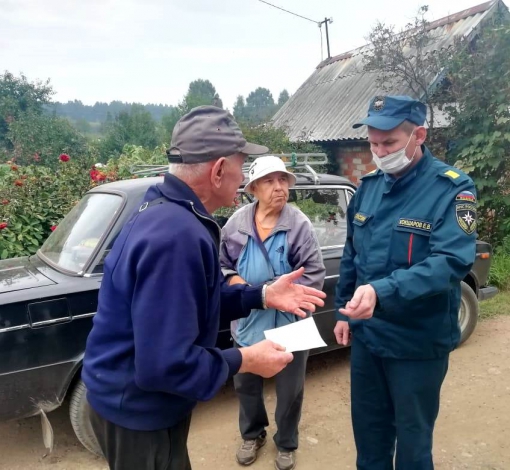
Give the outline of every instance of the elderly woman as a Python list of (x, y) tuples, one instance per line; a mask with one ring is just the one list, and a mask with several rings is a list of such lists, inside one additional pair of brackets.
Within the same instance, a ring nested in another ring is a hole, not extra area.
[[(296, 182), (295, 176), (287, 170), (282, 160), (274, 156), (264, 156), (255, 160), (249, 170), (249, 182), (245, 190), (255, 196), (256, 202), (243, 207), (232, 216), (223, 228), (220, 258), (223, 271), (230, 284), (245, 283), (253, 285), (271, 282), (278, 277), (301, 267), (305, 267), (305, 273), (299, 282), (305, 285), (319, 289), (323, 286), (325, 270), (319, 245), (311, 222), (297, 207), (287, 204), (290, 189)], [(279, 470), (289, 470), (295, 468), (295, 451), (298, 446), (298, 425), (300, 420), (303, 397), (305, 374), (308, 351), (294, 352), (294, 360), (275, 377), (277, 401), (275, 418), (278, 430), (274, 437), (278, 452), (274, 466)], [(240, 430), (243, 442), (236, 455), (238, 463), (248, 466), (256, 460), (258, 449), (266, 443), (266, 428), (269, 424), (263, 397), (263, 378), (249, 373), (239, 373), (234, 378), (234, 384), (240, 403)], [(249, 316), (232, 323), (231, 330), (235, 343), (239, 346), (250, 346), (264, 339), (264, 331), (300, 320), (296, 316), (285, 312), (270, 310), (253, 310)]]

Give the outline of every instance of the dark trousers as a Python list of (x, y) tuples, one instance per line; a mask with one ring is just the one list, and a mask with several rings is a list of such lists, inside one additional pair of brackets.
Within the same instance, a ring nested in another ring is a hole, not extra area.
[[(298, 448), (298, 427), (301, 416), (308, 351), (293, 352), (294, 358), (275, 378), (277, 404), (276, 406), (275, 419), (277, 426), (277, 432), (274, 437), (274, 441), (278, 449), (282, 451), (292, 451)], [(263, 377), (249, 373), (241, 373), (234, 376), (234, 384), (240, 403), (239, 423), (241, 435), (244, 440), (250, 440), (266, 434), (265, 429), (269, 423), (263, 396)]]
[(406, 360), (383, 358), (373, 355), (362, 342), (354, 336), (351, 347), (351, 394), (352, 420), (357, 452), (357, 470), (392, 470), (396, 445), (395, 469), (400, 470), (433, 470), (432, 449), (434, 424), (439, 410), (440, 390), (448, 368), (448, 357), (431, 360)]
[(111, 470), (191, 470), (187, 447), (187, 440), (191, 418), (191, 413), (183, 420), (171, 428), (154, 431), (139, 431), (127, 429), (116, 425), (104, 419), (89, 406), (90, 419), (94, 433)]

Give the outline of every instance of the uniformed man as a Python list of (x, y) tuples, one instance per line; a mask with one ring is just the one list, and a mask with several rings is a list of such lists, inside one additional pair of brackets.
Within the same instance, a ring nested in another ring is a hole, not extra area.
[(447, 371), (449, 354), (459, 342), (458, 314), (462, 280), (470, 270), (475, 258), (476, 242), (476, 196), (472, 180), (462, 172), (436, 159), (424, 145), (427, 134), (425, 127), (426, 109), (425, 104), (405, 96), (378, 96), (371, 101), (367, 117), (352, 127), (368, 126), (368, 138), (377, 170), (365, 176), (348, 209), (348, 233), (340, 268), (340, 277), (336, 292), (337, 320), (335, 335), (339, 343), (346, 344), (352, 334), (351, 365), (352, 421), (357, 451), (357, 469), (362, 470), (393, 470), (396, 446), (395, 468), (399, 470), (433, 470), (432, 449), (433, 428), (439, 409), (440, 389)]

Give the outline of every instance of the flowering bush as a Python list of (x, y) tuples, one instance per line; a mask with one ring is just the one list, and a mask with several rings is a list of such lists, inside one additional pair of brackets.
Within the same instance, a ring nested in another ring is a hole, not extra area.
[(50, 166), (40, 166), (34, 156), (34, 163), (26, 166), (17, 164), (12, 160), (0, 165), (0, 259), (29, 255), (34, 253), (49, 235), (53, 231), (57, 228), (59, 222), (90, 188), (120, 179), (134, 178), (131, 172), (132, 165), (143, 164), (165, 165), (168, 161), (163, 146), (151, 151), (138, 146), (126, 145), (120, 158), (111, 160), (105, 165), (80, 158), (75, 158), (67, 154), (60, 154)]
[(51, 228), (56, 225), (89, 188), (98, 183), (92, 181), (88, 173), (89, 169), (87, 164), (80, 161), (74, 161), (67, 155), (61, 155), (55, 170), (39, 165), (18, 166), (11, 163), (10, 172), (3, 173), (0, 179), (0, 259), (29, 255), (34, 253), (51, 232)]

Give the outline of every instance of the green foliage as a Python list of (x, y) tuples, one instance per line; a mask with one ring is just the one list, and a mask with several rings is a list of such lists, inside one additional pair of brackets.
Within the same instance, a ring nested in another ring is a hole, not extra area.
[(213, 105), (222, 108), (223, 106), (222, 102), (215, 88), (209, 80), (198, 79), (190, 83), (188, 90), (182, 101), (178, 107), (181, 115), (185, 114), (195, 107), (205, 105)]
[(173, 130), (178, 120), (180, 119), (181, 115), (178, 109), (174, 108), (171, 112), (164, 115), (161, 120), (161, 124), (159, 127), (159, 138), (160, 142), (162, 142), (170, 144)]
[(495, 245), (499, 244), (510, 230), (510, 86), (510, 26), (496, 19), (496, 25), (483, 29), (474, 46), (467, 48), (462, 42), (457, 45), (458, 53), (450, 62), (448, 73), (451, 101), (456, 104), (445, 107), (451, 118), (451, 126), (447, 131), (453, 145), (448, 155), (449, 161), (465, 171), (472, 177), (476, 185), (478, 194), (479, 229), (483, 238)]
[(279, 108), (281, 107), (289, 100), (290, 96), (287, 90), (285, 89), (281, 91), (281, 92), (278, 99), (278, 103), (277, 103)]
[[(90, 123), (97, 122), (106, 122), (108, 114), (113, 116), (122, 112), (130, 113), (132, 106), (136, 103), (127, 103), (119, 101), (111, 101), (110, 103), (98, 102), (91, 106), (83, 104), (80, 100), (73, 100), (66, 103), (55, 102), (45, 106), (46, 113), (52, 115), (54, 112), (56, 116), (65, 117), (75, 122), (84, 120)], [(171, 113), (175, 108), (175, 106), (159, 104), (144, 104), (145, 108), (151, 115), (154, 120), (159, 122), (165, 114)]]
[(52, 117), (30, 112), (20, 115), (18, 119), (10, 123), (6, 138), (13, 148), (12, 155), (18, 164), (24, 165), (36, 162), (52, 167), (58, 163), (58, 156), (62, 153), (71, 154), (77, 157), (84, 157), (88, 150), (85, 138), (71, 125), (67, 119)]
[(372, 47), (367, 49), (363, 54), (364, 72), (376, 74), (376, 85), (386, 93), (394, 93), (404, 86), (410, 89), (414, 97), (421, 99), (428, 105), (431, 118), (429, 123), (429, 131), (434, 128), (434, 106), (438, 97), (430, 87), (432, 78), (438, 76), (443, 70), (451, 55), (451, 50), (447, 49), (438, 51), (434, 50), (433, 44), (436, 39), (432, 36), (426, 16), (428, 12), (428, 6), (421, 6), (412, 21), (399, 31), (396, 30), (395, 26), (377, 22), (369, 34), (367, 38)]
[(237, 122), (246, 126), (256, 126), (270, 121), (271, 119), (289, 98), (289, 94), (287, 90), (283, 90), (280, 94), (278, 99), (278, 103), (275, 102), (271, 93), (267, 88), (260, 87), (251, 92), (245, 100), (243, 96), (238, 96), (234, 105), (233, 114)]
[(275, 113), (278, 108), (275, 104), (272, 94), (268, 89), (260, 87), (250, 93), (246, 99), (246, 104), (243, 97), (239, 96), (234, 106), (234, 117), (238, 122), (253, 126), (268, 122)]
[(124, 146), (122, 153), (118, 159), (113, 159), (108, 162), (107, 169), (116, 173), (119, 179), (126, 179), (132, 177), (131, 170), (133, 166), (146, 164), (151, 165), (159, 165), (164, 166), (168, 164), (168, 159), (166, 155), (166, 145), (161, 145), (153, 150), (146, 149), (140, 146), (130, 145), (129, 144)]
[(45, 82), (29, 82), (25, 76), (17, 77), (6, 71), (0, 77), (0, 146), (12, 151), (12, 144), (7, 138), (10, 125), (26, 113), (35, 114), (37, 115), (42, 113), (44, 104), (49, 103), (50, 99), (54, 92), (49, 84), (49, 80)]
[(20, 166), (14, 165), (10, 166), (10, 172), (0, 179), (0, 224), (8, 224), (0, 232), (0, 259), (33, 254), (51, 232), (51, 227), (57, 225), (61, 218), (79, 201), (81, 197), (91, 186), (92, 182), (85, 162), (75, 159), (63, 163), (57, 159), (56, 169), (38, 165)]
[(109, 158), (119, 156), (125, 145), (128, 144), (150, 148), (156, 147), (159, 142), (158, 135), (155, 122), (148, 111), (141, 105), (133, 105), (130, 112), (122, 112), (117, 115), (114, 120), (105, 127), (106, 135), (102, 141), (100, 147), (101, 162), (106, 162)]
[(306, 153), (323, 152), (322, 148), (303, 140), (291, 142), (283, 128), (276, 128), (268, 124), (264, 124), (252, 127), (241, 124), (243, 133), (247, 141), (267, 146), (269, 148), (269, 152), (276, 154), (281, 153), (289, 153), (293, 152)]
[(506, 236), (500, 245), (495, 248), (493, 257), (492, 257), (489, 281), (490, 284), (495, 286), (502, 290), (510, 290), (510, 236)]
[(506, 291), (502, 291), (493, 298), (486, 301), (480, 302), (480, 318), (484, 320), (489, 319), (501, 315), (510, 315), (510, 292)]

